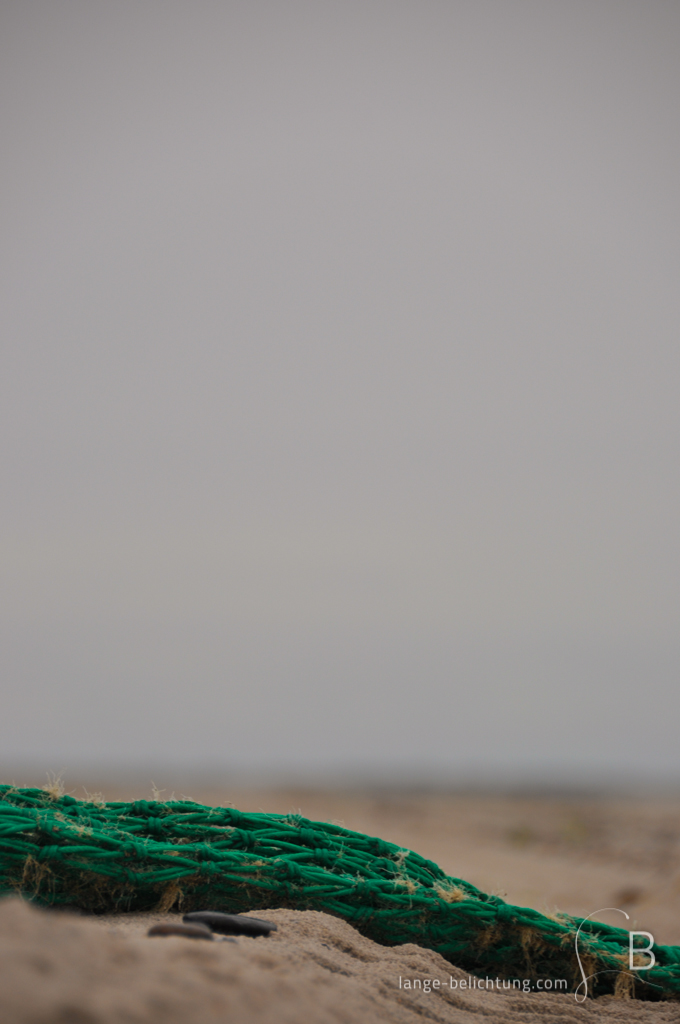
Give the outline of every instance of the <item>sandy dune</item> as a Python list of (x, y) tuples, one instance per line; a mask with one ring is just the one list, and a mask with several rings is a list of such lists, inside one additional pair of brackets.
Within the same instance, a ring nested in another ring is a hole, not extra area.
[(382, 947), (361, 936), (347, 923), (322, 913), (273, 909), (259, 914), (276, 922), (279, 929), (267, 938), (240, 938), (235, 942), (145, 937), (149, 924), (161, 915), (139, 915), (94, 919), (38, 910), (14, 897), (0, 902), (0, 1018), (4, 1024), (218, 1024), (338, 1024), (346, 1022), (409, 1024), (425, 1020), (463, 1024), (489, 1020), (502, 1024), (527, 1024), (544, 1019), (557, 1024), (572, 1022), (679, 1022), (679, 1004), (626, 1002), (608, 997), (579, 1006), (572, 995), (469, 990), (469, 977), (436, 954), (413, 945)]

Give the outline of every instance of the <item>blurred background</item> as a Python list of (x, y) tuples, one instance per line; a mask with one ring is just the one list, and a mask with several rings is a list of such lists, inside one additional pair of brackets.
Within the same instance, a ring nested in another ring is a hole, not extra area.
[[(300, 809), (411, 845), (485, 888), (504, 885), (518, 902), (555, 898), (564, 909), (588, 913), (607, 899), (641, 904), (656, 883), (656, 907), (678, 906), (680, 634), (678, 325), (680, 8), (675, 2), (610, 0), (314, 0), (117, 0), (3, 0), (0, 9), (3, 336), (0, 371), (0, 636), (1, 666), (0, 765), (3, 781), (29, 782), (61, 771), (71, 792), (107, 784), (106, 796), (171, 790), (257, 809)], [(557, 891), (573, 849), (590, 865)]]

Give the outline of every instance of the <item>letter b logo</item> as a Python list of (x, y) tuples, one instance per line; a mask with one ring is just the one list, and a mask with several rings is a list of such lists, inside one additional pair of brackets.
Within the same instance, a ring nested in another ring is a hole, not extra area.
[[(656, 964), (655, 955), (652, 950), (654, 942), (654, 938), (652, 934), (646, 931), (631, 931), (629, 934), (629, 965), (631, 970), (649, 970)], [(634, 966), (634, 956), (637, 954), (647, 954), (650, 958), (650, 962), (646, 964), (638, 966)], [(634, 946), (634, 936), (645, 936), (649, 941), (648, 946)]]

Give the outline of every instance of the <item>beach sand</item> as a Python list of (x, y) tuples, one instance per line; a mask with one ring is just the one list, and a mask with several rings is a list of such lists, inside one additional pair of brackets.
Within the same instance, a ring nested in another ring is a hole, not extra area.
[(273, 909), (257, 913), (279, 925), (267, 938), (238, 938), (236, 942), (194, 940), (179, 937), (147, 938), (147, 927), (162, 915), (123, 915), (116, 918), (94, 919), (38, 910), (15, 897), (0, 902), (0, 1000), (2, 1024), (218, 1024), (339, 1024), (345, 1022), (412, 1024), (425, 1020), (469, 1024), (484, 1019), (499, 1023), (527, 1024), (546, 1019), (556, 1024), (584, 1021), (678, 1023), (680, 1010), (678, 1003), (643, 1003), (604, 998), (577, 1006), (573, 995), (470, 990), (470, 978), (435, 953), (410, 944), (393, 947), (380, 946), (363, 937), (345, 922), (324, 913)]
[[(433, 952), (411, 945), (384, 948), (361, 936), (345, 922), (321, 913), (273, 909), (254, 914), (277, 922), (278, 930), (266, 938), (207, 942), (182, 938), (148, 938), (145, 931), (160, 915), (122, 915), (93, 918), (39, 910), (13, 897), (0, 903), (0, 1021), (4, 1024), (162, 1024), (214, 1022), (369, 1022), (378, 1021), (507, 1022), (636, 1021), (680, 1022), (680, 1004), (617, 1000), (607, 997), (577, 1005), (572, 994), (481, 991), (460, 985), (469, 978)], [(597, 915), (612, 923), (652, 932), (657, 943), (680, 944), (680, 801), (669, 798), (626, 800), (583, 798), (560, 799), (461, 794), (320, 791), (198, 787), (176, 795), (207, 803), (233, 804), (241, 809), (300, 813), (312, 819), (332, 820), (416, 850), (449, 872), (518, 904), (585, 915), (604, 907), (619, 907), (629, 913), (630, 921), (615, 913)], [(109, 787), (102, 793), (106, 799), (148, 798), (148, 787)]]

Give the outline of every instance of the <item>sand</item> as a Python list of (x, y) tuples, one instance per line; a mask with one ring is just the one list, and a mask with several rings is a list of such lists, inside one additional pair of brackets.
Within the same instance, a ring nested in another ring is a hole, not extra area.
[[(578, 1006), (571, 994), (478, 991), (459, 986), (467, 977), (436, 954), (413, 945), (382, 947), (363, 937), (344, 922), (324, 914), (275, 909), (255, 913), (278, 922), (279, 930), (266, 938), (211, 943), (181, 938), (146, 938), (147, 929), (160, 915), (91, 918), (41, 911), (14, 899), (0, 902), (0, 1024), (201, 1024), (205, 1022), (356, 1022), (391, 1021), (494, 1022), (648, 1021), (680, 1023), (680, 1004), (614, 1000), (610, 996)], [(599, 915), (612, 923), (652, 931), (658, 943), (680, 943), (680, 801), (669, 798), (631, 800), (522, 798), (482, 795), (314, 792), (307, 790), (247, 790), (196, 787), (181, 795), (207, 803), (230, 803), (244, 810), (299, 812), (311, 818), (335, 821), (411, 848), (439, 863), (447, 871), (518, 904), (585, 915), (601, 907), (621, 907), (631, 915), (629, 923), (617, 914)], [(148, 787), (114, 788), (104, 789), (105, 799), (149, 798)]]
[(680, 1006), (676, 1003), (641, 1003), (604, 998), (578, 1006), (572, 995), (471, 990), (460, 986), (470, 978), (435, 953), (411, 944), (385, 948), (363, 937), (345, 922), (322, 913), (272, 909), (257, 915), (274, 921), (279, 929), (266, 938), (208, 942), (177, 937), (149, 938), (145, 934), (149, 924), (161, 915), (126, 915), (97, 920), (40, 910), (14, 897), (0, 902), (0, 1018), (4, 1024), (211, 1024), (228, 1021), (232, 1024), (318, 1024), (437, 1021), (473, 1024), (485, 1019), (504, 1024), (547, 1020), (555, 1024), (573, 1022), (679, 1022)]

